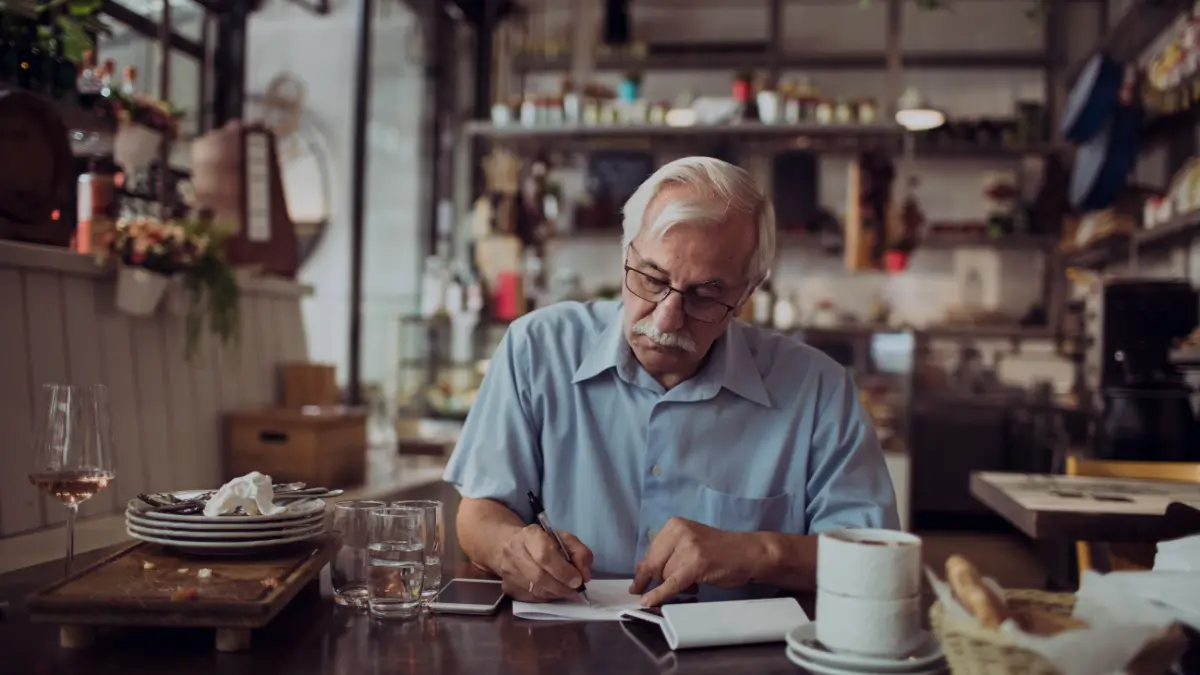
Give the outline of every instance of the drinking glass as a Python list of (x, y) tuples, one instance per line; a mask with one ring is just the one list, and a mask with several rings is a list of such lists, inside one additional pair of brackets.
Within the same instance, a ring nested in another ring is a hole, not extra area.
[(106, 487), (115, 477), (108, 391), (104, 385), (76, 386), (44, 383), (39, 392), (35, 409), (36, 418), (33, 467), (28, 476), (32, 484), (63, 502), (67, 508), (66, 573), (73, 572), (74, 543), (74, 528), (79, 505)]
[(427, 603), (433, 599), (439, 591), (442, 583), (442, 562), (441, 557), (444, 545), (443, 510), (443, 502), (432, 500), (405, 500), (391, 503), (391, 507), (412, 508), (420, 509), (424, 514), (425, 537), (424, 542), (425, 567), (421, 594), (423, 602)]
[(367, 581), (370, 615), (380, 618), (410, 618), (419, 614), (424, 568), (425, 513), (422, 509), (403, 507), (373, 509), (369, 514), (369, 541), (367, 557)]
[(368, 515), (373, 510), (387, 507), (383, 501), (344, 500), (335, 502), (333, 509), (333, 522), (331, 530), (336, 542), (336, 553), (330, 566), (331, 582), (335, 602), (343, 606), (367, 607), (367, 596), (366, 565), (369, 528)]

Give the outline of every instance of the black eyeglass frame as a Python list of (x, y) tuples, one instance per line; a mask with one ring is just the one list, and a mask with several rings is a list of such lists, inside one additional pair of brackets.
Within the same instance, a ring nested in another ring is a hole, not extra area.
[[(693, 293), (675, 288), (664, 281), (634, 268), (628, 266), (628, 257), (626, 257), (624, 267), (625, 273), (624, 284), (626, 288), (637, 297), (648, 302), (660, 303), (666, 300), (672, 292), (679, 294), (683, 300), (684, 313), (691, 318), (704, 323), (714, 324), (723, 321), (732, 312), (738, 308), (713, 298), (707, 298), (695, 295)], [(688, 304), (689, 298), (713, 303), (725, 308), (725, 312), (718, 318), (708, 319), (698, 317), (688, 311)], [(657, 298), (646, 298), (633, 289), (629, 281), (631, 272), (656, 284), (660, 284), (666, 288)]]

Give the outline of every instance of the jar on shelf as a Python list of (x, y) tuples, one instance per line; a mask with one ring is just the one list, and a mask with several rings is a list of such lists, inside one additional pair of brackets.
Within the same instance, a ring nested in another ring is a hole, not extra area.
[(532, 97), (525, 97), (521, 104), (520, 111), (520, 123), (524, 126), (532, 127), (538, 125), (538, 108), (536, 100)]
[(491, 121), (494, 126), (505, 126), (511, 124), (513, 120), (512, 108), (508, 104), (502, 103), (497, 103), (492, 106), (491, 113)]
[(584, 100), (582, 119), (583, 123), (589, 125), (594, 125), (600, 123), (601, 102), (594, 98), (588, 98)]
[(801, 112), (801, 101), (794, 85), (788, 85), (783, 93), (783, 121), (788, 124), (797, 124), (802, 121)]
[(834, 120), (834, 102), (827, 100), (819, 100), (815, 102), (813, 121), (823, 124), (831, 124)]
[(854, 109), (850, 101), (844, 98), (839, 98), (834, 105), (834, 121), (838, 124), (849, 124), (854, 122), (856, 117)]
[(857, 119), (860, 124), (875, 124), (878, 120), (879, 111), (877, 101), (873, 98), (867, 97), (859, 101), (857, 107)]
[(649, 109), (649, 124), (661, 125), (666, 123), (666, 116), (668, 109), (668, 103), (659, 101), (652, 104)]

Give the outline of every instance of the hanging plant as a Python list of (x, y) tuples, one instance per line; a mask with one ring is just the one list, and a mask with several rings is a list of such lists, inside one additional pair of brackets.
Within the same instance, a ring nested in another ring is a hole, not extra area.
[[(111, 34), (111, 30), (99, 17), (104, 0), (52, 0), (48, 3), (36, 6), (38, 12), (62, 9), (56, 19), (56, 24), (61, 32), (60, 39), (62, 44), (63, 56), (76, 65), (83, 64), (85, 52), (94, 50), (95, 45), (89, 33)], [(31, 4), (35, 4), (36, 0), (25, 0)], [(0, 11), (5, 3), (0, 0)], [(43, 35), (43, 40), (47, 39), (48, 35)]]
[(223, 235), (209, 222), (198, 221), (190, 224), (209, 244), (193, 265), (184, 272), (184, 286), (192, 299), (186, 317), (186, 354), (189, 359), (197, 348), (206, 313), (210, 331), (221, 339), (223, 344), (227, 344), (237, 335), (239, 326), (239, 304), (240, 292), (234, 268), (224, 258)]

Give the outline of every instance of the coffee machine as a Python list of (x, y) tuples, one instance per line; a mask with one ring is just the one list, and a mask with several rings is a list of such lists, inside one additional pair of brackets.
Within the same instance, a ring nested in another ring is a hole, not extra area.
[(1106, 280), (1101, 290), (1101, 314), (1099, 318), (1099, 382), (1103, 405), (1093, 448), (1096, 458), (1138, 461), (1200, 461), (1200, 436), (1191, 402), (1192, 389), (1169, 357), (1175, 341), (1193, 332), (1200, 317), (1200, 296), (1187, 280), (1123, 278)]

